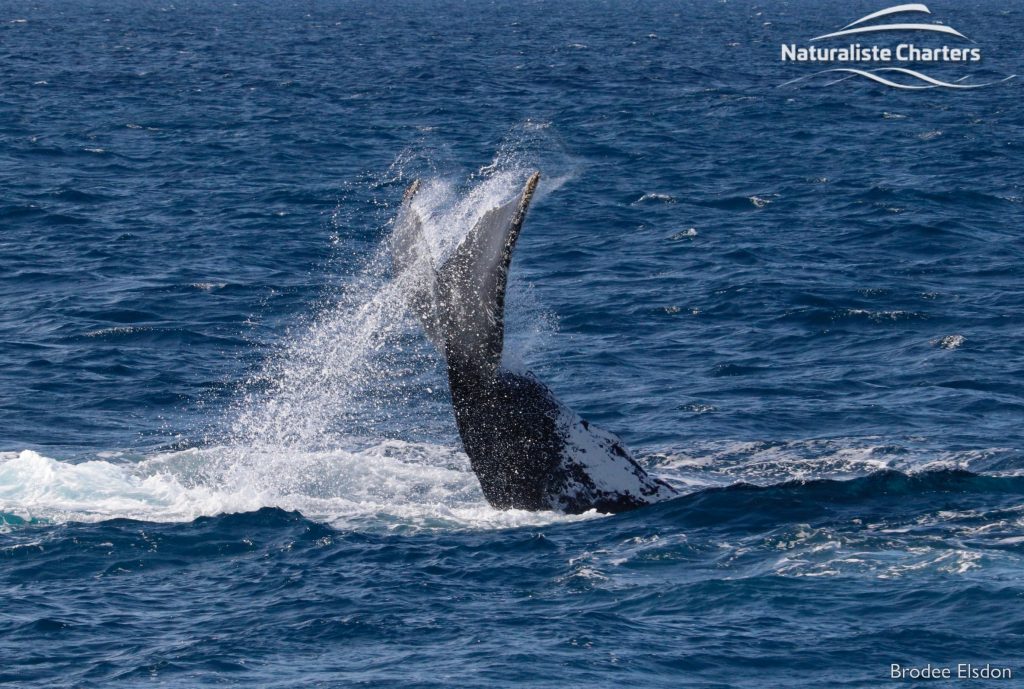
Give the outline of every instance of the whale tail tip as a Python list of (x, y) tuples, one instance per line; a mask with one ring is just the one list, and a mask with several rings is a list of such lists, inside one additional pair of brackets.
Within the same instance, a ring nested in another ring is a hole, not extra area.
[(410, 280), (406, 295), (407, 304), (421, 321), (428, 336), (451, 363), (455, 360), (481, 369), (483, 373), (492, 375), (501, 362), (504, 334), (504, 305), (509, 266), (530, 203), (540, 179), (540, 172), (533, 172), (515, 198), (484, 213), (443, 266), (436, 269), (423, 233), (423, 221), (413, 202), (420, 187), (419, 180), (414, 181), (406, 190), (391, 242), (391, 252), (396, 273)]

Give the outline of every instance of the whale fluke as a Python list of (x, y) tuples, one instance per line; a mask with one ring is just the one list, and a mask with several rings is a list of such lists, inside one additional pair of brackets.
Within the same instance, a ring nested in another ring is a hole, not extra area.
[(406, 190), (401, 208), (391, 236), (391, 251), (395, 272), (407, 281), (405, 297), (408, 306), (420, 320), (429, 339), (440, 351), (444, 352), (446, 336), (438, 301), (437, 274), (428, 244), (424, 236), (421, 217), (413, 205), (414, 198), (420, 187), (420, 180), (415, 180)]
[(528, 178), (519, 196), (484, 213), (440, 270), (435, 270), (422, 230), (422, 221), (412, 202), (419, 187), (419, 181), (414, 181), (406, 191), (401, 212), (393, 237), (393, 253), (396, 269), (413, 279), (409, 301), (431, 340), (450, 359), (455, 358), (464, 365), (476, 367), (481, 375), (492, 375), (501, 363), (504, 334), (504, 307), (508, 272), (514, 247), (520, 233), (530, 201), (540, 178), (538, 171)]
[(391, 240), (394, 266), (403, 285), (408, 306), (417, 315), (431, 341), (446, 358), (450, 394), (460, 437), (487, 501), (494, 507), (579, 513), (593, 508), (606, 513), (631, 509), (678, 494), (668, 484), (647, 475), (618, 437), (594, 426), (559, 401), (533, 374), (513, 372), (501, 366), (504, 335), (504, 306), (510, 261), (530, 202), (541, 175), (533, 173), (517, 197), (484, 213), (444, 265), (437, 270), (423, 234), (423, 222), (413, 203), (420, 184), (415, 181), (406, 192)]

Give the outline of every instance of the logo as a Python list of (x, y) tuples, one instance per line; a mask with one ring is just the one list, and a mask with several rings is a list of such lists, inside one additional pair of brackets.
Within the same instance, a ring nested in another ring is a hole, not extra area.
[[(785, 86), (807, 81), (822, 75), (832, 75), (826, 86), (859, 77), (892, 88), (908, 90), (920, 90), (938, 88), (961, 90), (982, 88), (1013, 79), (1016, 75), (981, 83), (973, 82), (970, 73), (951, 82), (928, 75), (923, 70), (931, 66), (946, 64), (977, 66), (982, 60), (982, 48), (973, 40), (949, 25), (927, 22), (921, 15), (932, 15), (927, 6), (919, 2), (892, 6), (864, 16), (834, 31), (810, 38), (806, 45), (782, 44), (780, 50), (782, 63), (803, 63), (821, 65), (836, 65), (791, 80), (779, 85)], [(890, 32), (919, 35), (924, 39), (940, 36), (945, 40), (954, 39), (956, 44), (933, 45), (901, 41), (896, 45), (861, 42), (862, 38), (872, 37)], [(843, 45), (836, 45), (836, 39), (841, 39)]]

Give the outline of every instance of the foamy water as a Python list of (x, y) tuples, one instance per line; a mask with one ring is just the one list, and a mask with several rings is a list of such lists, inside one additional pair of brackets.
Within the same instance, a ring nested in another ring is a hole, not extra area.
[(580, 519), (545, 513), (494, 510), (486, 503), (465, 456), (446, 447), (389, 441), (360, 450), (304, 453), (283, 449), (279, 452), (241, 453), (237, 448), (221, 447), (161, 454), (138, 461), (115, 462), (99, 459), (75, 463), (62, 462), (30, 450), (0, 454), (0, 513), (23, 520), (47, 523), (96, 522), (112, 519), (131, 519), (154, 522), (188, 522), (198, 517), (247, 512), (269, 507), (301, 512), (305, 517), (341, 528), (379, 529), (401, 528), (504, 528)]
[[(121, 518), (158, 522), (187, 522), (201, 516), (249, 512), (268, 507), (300, 512), (303, 516), (332, 526), (370, 531), (396, 529), (487, 529), (532, 526), (601, 517), (593, 512), (578, 516), (495, 510), (486, 503), (465, 454), (454, 446), (387, 440), (325, 451), (303, 451), (288, 447), (254, 449), (237, 446), (220, 446), (163, 453), (142, 458), (105, 456), (78, 462), (61, 461), (30, 450), (0, 453), (0, 513), (26, 521), (61, 523), (72, 521), (93, 522)], [(764, 485), (827, 478), (844, 480), (888, 470), (915, 473), (954, 469), (1008, 476), (1020, 475), (1020, 469), (999, 471), (999, 460), (1016, 456), (1010, 448), (939, 453), (902, 446), (872, 444), (870, 438), (772, 443), (708, 441), (686, 453), (654, 453), (640, 458), (650, 470), (685, 493), (736, 484)]]

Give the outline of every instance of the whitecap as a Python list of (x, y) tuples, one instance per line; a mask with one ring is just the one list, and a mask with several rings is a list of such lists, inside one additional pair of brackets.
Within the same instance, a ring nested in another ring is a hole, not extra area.
[(963, 335), (957, 334), (952, 334), (932, 341), (932, 344), (944, 349), (951, 350), (959, 348), (964, 343), (966, 339)]
[(649, 192), (651, 193), (644, 193), (635, 203), (655, 202), (670, 203), (675, 203), (676, 199), (671, 195), (663, 193)]
[(676, 241), (684, 239), (689, 239), (698, 236), (698, 230), (693, 227), (688, 228), (688, 229), (677, 232), (669, 237), (670, 240)]

